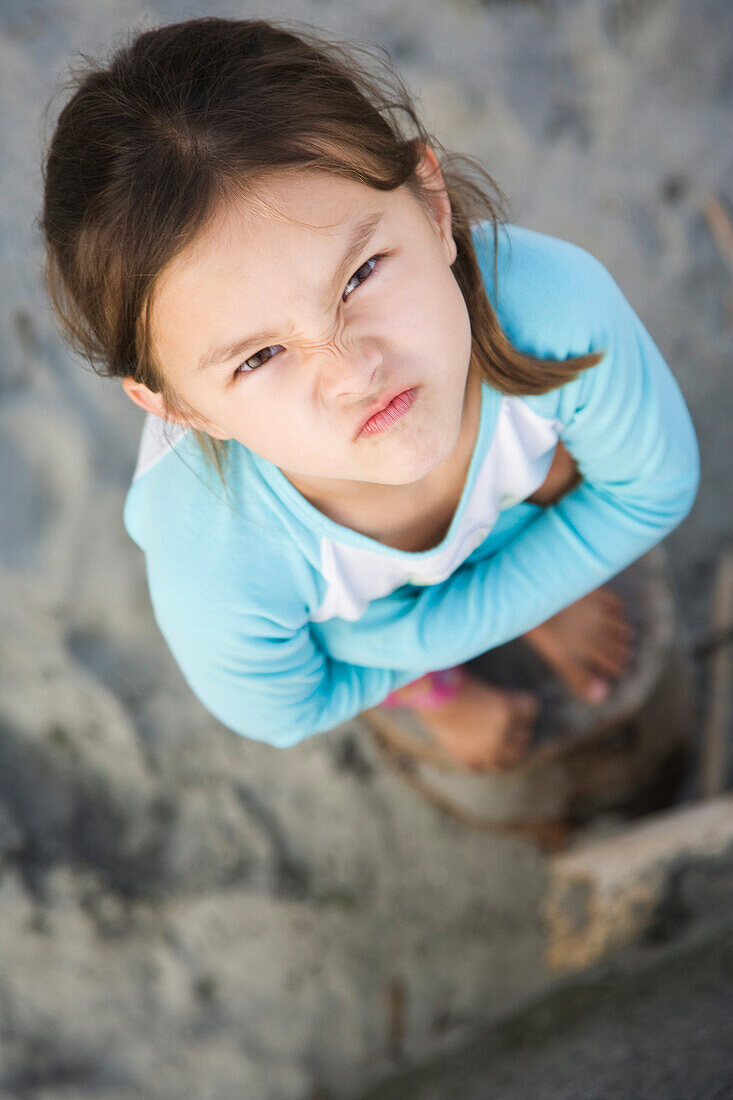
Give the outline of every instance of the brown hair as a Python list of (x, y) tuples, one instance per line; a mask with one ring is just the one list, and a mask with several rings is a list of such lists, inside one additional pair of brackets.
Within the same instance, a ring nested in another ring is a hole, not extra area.
[[(367, 47), (317, 37), (294, 21), (239, 20), (205, 17), (162, 26), (136, 34), (103, 67), (81, 54), (86, 63), (64, 87), (75, 91), (60, 112), (43, 164), (44, 198), (40, 224), (46, 243), (45, 283), (65, 337), (98, 373), (110, 378), (129, 375), (163, 397), (169, 411), (192, 413), (166, 383), (150, 347), (150, 312), (157, 276), (195, 237), (219, 207), (235, 194), (257, 198), (258, 185), (275, 169), (320, 168), (383, 191), (406, 185), (417, 200), (426, 205), (426, 193), (415, 171), (425, 144), (441, 148), (440, 165), (451, 206), (457, 254), (452, 270), (466, 302), (472, 333), (471, 369), (497, 391), (517, 395), (540, 394), (560, 386), (602, 359), (602, 351), (563, 360), (539, 359), (514, 347), (502, 330), (486, 292), (471, 233), (471, 226), (490, 221), (494, 244), (494, 283), (497, 287), (497, 232), (506, 220), (506, 197), (478, 161), (447, 151), (422, 125), (404, 82), (388, 62), (375, 75), (357, 62), (357, 53)], [(192, 429), (205, 455), (214, 463), (225, 485), (226, 443)], [(475, 183), (467, 167), (484, 177)]]

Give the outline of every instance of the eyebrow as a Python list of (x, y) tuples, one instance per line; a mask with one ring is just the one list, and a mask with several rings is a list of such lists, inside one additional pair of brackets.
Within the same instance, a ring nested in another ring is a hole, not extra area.
[[(364, 219), (355, 226), (353, 234), (327, 290), (329, 299), (333, 298), (350, 267), (364, 247), (371, 238), (384, 217), (384, 212), (379, 212)], [(257, 345), (265, 343), (273, 334), (267, 330), (237, 340), (229, 344), (209, 349), (199, 361), (197, 370), (201, 371), (213, 365), (223, 363)]]

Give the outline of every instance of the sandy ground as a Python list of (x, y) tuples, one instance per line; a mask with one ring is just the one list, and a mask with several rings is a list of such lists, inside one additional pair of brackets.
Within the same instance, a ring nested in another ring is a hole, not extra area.
[[(184, 4), (166, 0), (0, 0), (0, 255), (0, 470), (0, 631), (8, 652), (2, 721), (59, 704), (41, 702), (40, 654), (63, 673), (70, 717), (92, 713), (125, 759), (126, 793), (116, 789), (122, 811), (156, 772), (174, 783), (202, 773), (227, 741), (215, 730), (204, 754), (201, 728), (213, 725), (180, 678), (154, 625), (141, 554), (123, 531), (122, 506), (135, 461), (142, 416), (118, 386), (86, 371), (59, 338), (41, 283), (42, 247), (35, 220), (40, 210), (40, 156), (64, 97), (61, 85), (76, 54), (103, 55), (129, 31), (200, 14), (297, 19), (388, 50), (417, 98), (429, 126), (446, 148), (478, 158), (511, 199), (511, 221), (582, 244), (607, 266), (654, 338), (682, 388), (699, 435), (703, 477), (693, 513), (666, 541), (682, 617), (695, 643), (707, 636), (715, 559), (733, 539), (733, 367), (733, 269), (720, 250), (704, 211), (712, 195), (733, 213), (733, 7), (725, 0), (577, 0), (514, 3), (378, 0), (367, 4), (296, 2)], [(0, 793), (13, 811), (0, 819), (0, 853), (12, 850), (13, 830), (40, 821), (34, 843), (53, 864), (53, 848), (42, 848), (55, 820), (50, 802), (21, 813), (6, 782)], [(699, 660), (700, 720), (705, 714), (706, 667)], [(208, 888), (199, 853), (197, 888)], [(552, 1095), (587, 1096), (595, 1092), (565, 1090)], [(33, 894), (33, 876), (25, 867), (25, 888)], [(22, 913), (28, 898), (13, 893)]]

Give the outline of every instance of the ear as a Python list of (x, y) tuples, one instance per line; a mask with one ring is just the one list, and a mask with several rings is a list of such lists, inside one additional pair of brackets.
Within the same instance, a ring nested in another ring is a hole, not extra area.
[(140, 407), (158, 417), (183, 426), (203, 431), (215, 438), (222, 440), (233, 438), (212, 423), (202, 418), (188, 418), (182, 415), (168, 410), (163, 396), (150, 390), (146, 385), (136, 382), (131, 376), (127, 376), (122, 379), (122, 387), (129, 398)]
[(416, 171), (423, 185), (427, 189), (431, 215), (445, 248), (451, 266), (457, 257), (457, 248), (451, 232), (452, 222), (452, 213), (449, 198), (437, 156), (431, 146), (425, 144), (422, 148), (422, 156)]
[(131, 376), (127, 376), (122, 379), (122, 386), (124, 391), (133, 402), (146, 411), (162, 419), (167, 419), (180, 424), (181, 419), (168, 411), (163, 397), (160, 393), (155, 393), (142, 383), (138, 383)]

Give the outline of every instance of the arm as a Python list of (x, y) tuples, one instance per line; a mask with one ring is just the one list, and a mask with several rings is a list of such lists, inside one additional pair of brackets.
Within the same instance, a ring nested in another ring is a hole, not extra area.
[[(150, 551), (146, 555), (148, 583), (155, 619), (186, 682), (203, 706), (228, 728), (241, 735), (280, 748), (289, 747), (314, 734), (327, 731), (382, 701), (391, 691), (415, 679), (415, 673), (362, 667), (332, 659), (316, 645), (309, 630), (308, 611), (296, 579), (303, 565), (291, 547), (274, 544), (265, 548), (260, 558), (248, 557), (246, 569), (241, 575), (218, 565), (207, 567), (203, 553), (197, 556), (191, 579), (185, 566), (189, 555)], [(270, 563), (277, 564), (275, 581)]]

